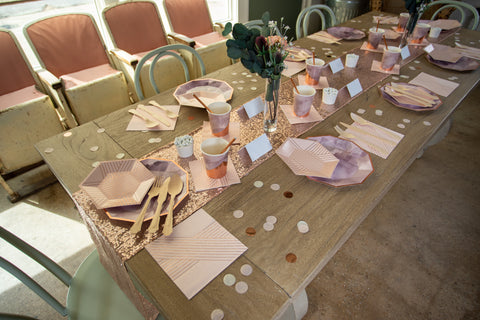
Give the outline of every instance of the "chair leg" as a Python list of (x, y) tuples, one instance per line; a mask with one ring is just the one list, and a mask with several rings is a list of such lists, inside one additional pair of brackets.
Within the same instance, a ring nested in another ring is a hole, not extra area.
[(3, 178), (0, 174), (0, 183), (2, 186), (7, 192), (9, 201), (13, 203), (16, 202), (21, 199), (21, 196), (11, 188)]

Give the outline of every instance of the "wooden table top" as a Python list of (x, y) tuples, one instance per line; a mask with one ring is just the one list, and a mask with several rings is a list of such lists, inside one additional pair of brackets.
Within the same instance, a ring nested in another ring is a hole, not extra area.
[[(273, 156), (242, 178), (241, 184), (232, 185), (203, 208), (223, 226), (249, 248), (246, 252), (192, 299), (188, 300), (144, 249), (125, 263), (129, 273), (140, 289), (168, 319), (208, 319), (213, 309), (220, 308), (225, 312), (226, 318), (245, 319), (263, 319), (272, 318), (287, 305), (289, 299), (305, 288), (349, 237), (414, 160), (425, 144), (480, 79), (480, 69), (470, 72), (455, 72), (441, 69), (429, 63), (422, 56), (401, 68), (401, 74), (409, 77), (406, 83), (422, 71), (443, 78), (457, 76), (459, 85), (452, 94), (443, 99), (442, 107), (432, 112), (415, 112), (395, 107), (382, 99), (376, 86), (366, 90), (354, 100), (301, 136), (337, 135), (333, 127), (341, 121), (351, 123), (349, 114), (361, 108), (367, 110), (362, 117), (406, 135), (386, 160), (371, 154), (374, 172), (363, 184), (349, 187), (333, 188), (294, 174), (279, 157)], [(152, 132), (125, 132), (129, 119), (128, 107), (71, 130), (75, 138), (66, 143), (62, 134), (40, 142), (36, 146), (56, 177), (70, 194), (80, 190), (78, 186), (91, 170), (93, 162), (114, 159), (120, 153), (124, 153), (126, 158), (139, 158), (173, 140), (176, 136), (187, 134), (207, 120), (206, 112), (200, 109), (183, 107), (175, 131)], [(236, 75), (248, 71), (240, 64), (236, 64), (210, 74), (207, 78), (224, 79), (236, 89), (231, 103), (234, 109), (261, 94), (264, 89), (264, 80), (259, 77), (255, 90), (248, 88), (239, 92)], [(322, 48), (330, 47), (333, 55), (340, 56), (346, 51), (359, 47), (365, 39), (357, 41), (342, 41), (340, 45), (329, 45), (306, 38), (297, 41), (296, 45), (323, 53)], [(223, 274), (232, 273), (249, 284), (247, 294), (237, 294), (234, 289), (223, 284)], [(344, 24), (359, 29), (367, 29), (373, 25), (372, 16), (379, 13), (368, 13)], [(461, 29), (459, 39), (469, 39), (479, 45), (480, 32)], [(164, 104), (176, 104), (171, 89), (154, 97)], [(268, 215), (274, 215), (278, 220), (273, 231), (266, 232), (262, 227)], [(246, 262), (255, 268), (253, 274), (247, 278), (241, 275), (238, 268)], [(304, 235), (297, 231), (297, 222), (301, 220), (308, 222), (310, 231)], [(245, 215), (240, 219), (233, 218), (232, 211), (242, 209)], [(245, 231), (248, 226), (257, 229), (255, 236), (248, 236)], [(297, 261), (291, 264), (285, 257), (290, 253), (296, 254)], [(156, 144), (148, 143), (148, 137), (161, 137), (162, 141)], [(264, 185), (261, 189), (254, 186), (254, 181), (262, 181)], [(453, 36), (442, 43), (453, 45), (455, 40)], [(93, 145), (101, 147), (95, 154), (89, 150)], [(275, 191), (269, 187), (277, 183), (281, 190)], [(289, 199), (283, 195), (287, 190), (293, 194)], [(383, 110), (383, 116), (376, 115), (375, 110)], [(54, 152), (46, 153), (45, 148), (54, 148)], [(327, 62), (334, 58), (319, 56)], [(404, 130), (397, 127), (399, 123), (405, 124)], [(390, 76), (379, 84), (391, 81)], [(98, 134), (99, 128), (104, 128), (105, 132)], [(432, 125), (423, 125), (426, 120)]]

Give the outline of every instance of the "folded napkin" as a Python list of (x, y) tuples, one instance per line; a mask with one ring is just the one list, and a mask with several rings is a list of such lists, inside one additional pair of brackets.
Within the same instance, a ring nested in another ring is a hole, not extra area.
[(454, 82), (437, 77), (431, 75), (423, 72), (422, 72), (408, 83), (425, 87), (426, 88), (441, 96), (446, 97), (452, 93), (460, 84)]
[(320, 121), (324, 119), (312, 105), (309, 113), (308, 116), (304, 117), (299, 117), (295, 115), (293, 109), (293, 105), (280, 105), (280, 107), (287, 118), (290, 124), (308, 123)]
[(372, 49), (368, 48), (368, 42), (363, 42), (363, 43), (360, 49), (363, 50), (373, 52), (383, 53), (384, 49), (384, 45), (383, 44), (379, 44), (377, 48), (378, 49)]
[(298, 79), (299, 85), (307, 85), (311, 86), (316, 89), (321, 89), (330, 87), (329, 86), (329, 85), (327, 77), (323, 76), (320, 76), (318, 84), (314, 85), (307, 84), (305, 81), (306, 77), (305, 75), (298, 75)]
[(227, 172), (225, 176), (218, 179), (214, 179), (207, 176), (205, 167), (202, 159), (189, 162), (189, 166), (191, 171), (195, 192), (211, 189), (218, 188), (240, 183), (240, 179), (231, 159), (229, 158), (227, 166)]
[(248, 247), (244, 245), (205, 211), (201, 209), (194, 213), (188, 218), (173, 228), (172, 234), (168, 236), (162, 236), (149, 244), (145, 248), (154, 259), (189, 300), (194, 296), (246, 251)]
[(447, 45), (437, 44), (431, 44), (434, 49), (434, 50), (429, 52), (429, 54), (433, 59), (443, 61), (454, 63), (456, 63), (462, 56), (462, 54), (459, 48), (457, 48), (451, 47)]
[(460, 22), (454, 19), (439, 19), (437, 20), (431, 21), (428, 23), (432, 28), (434, 27), (438, 27), (442, 29), (443, 30), (449, 30), (460, 27), (462, 26)]
[(371, 71), (382, 72), (380, 73), (391, 74), (396, 74), (396, 75), (400, 74), (400, 65), (398, 64), (395, 65), (393, 69), (388, 71), (381, 68), (381, 61), (373, 60), (372, 62)]
[(320, 31), (313, 34), (307, 36), (308, 38), (321, 42), (329, 44), (334, 43), (338, 43), (341, 39), (334, 36), (325, 31)]
[(298, 62), (296, 61), (284, 61), (286, 68), (283, 70), (282, 75), (289, 77), (290, 77), (302, 71), (306, 68), (305, 62), (303, 61)]
[[(163, 118), (170, 123), (170, 126), (166, 126), (165, 124), (161, 123), (157, 126), (150, 128), (146, 127), (144, 120), (137, 116), (133, 115), (127, 127), (126, 131), (143, 131), (147, 130), (152, 131), (163, 131), (174, 130), (176, 124), (177, 118), (167, 118), (166, 112), (154, 106), (150, 105), (144, 105), (148, 112), (142, 110), (137, 107), (136, 112), (147, 118), (152, 120), (156, 120), (152, 114), (159, 116)], [(180, 105), (165, 105), (164, 107), (178, 115), (180, 109)]]

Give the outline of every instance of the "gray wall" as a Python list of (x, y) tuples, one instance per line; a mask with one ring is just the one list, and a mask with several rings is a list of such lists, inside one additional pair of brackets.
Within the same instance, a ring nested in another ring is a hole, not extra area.
[(265, 11), (269, 11), (272, 20), (275, 20), (279, 22), (282, 17), (284, 18), (284, 24), (289, 26), (291, 28), (287, 35), (289, 39), (294, 37), (295, 33), (294, 30), (297, 17), (301, 10), (302, 0), (249, 0), (249, 20), (253, 20), (260, 19), (262, 15)]

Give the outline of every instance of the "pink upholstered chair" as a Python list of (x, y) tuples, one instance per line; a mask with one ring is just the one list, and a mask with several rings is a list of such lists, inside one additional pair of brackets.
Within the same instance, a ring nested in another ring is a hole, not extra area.
[[(167, 45), (174, 42), (168, 40), (164, 31), (158, 9), (156, 5), (153, 1), (145, 0), (138, 1), (134, 0), (111, 5), (102, 10), (102, 16), (115, 48), (111, 51), (113, 60), (118, 69), (123, 71), (126, 76), (130, 91), (135, 94), (135, 101), (137, 99), (133, 76), (138, 61), (149, 52), (153, 50)], [(177, 86), (185, 81), (182, 70), (183, 68), (179, 61), (170, 56), (166, 56), (157, 62), (155, 70), (155, 79), (159, 90), (162, 91)], [(140, 80), (142, 91), (145, 97), (153, 96), (155, 92), (149, 80), (148, 69), (150, 62), (146, 62), (146, 66), (142, 68)], [(182, 42), (188, 45), (188, 39)], [(177, 37), (177, 41), (181, 41), (181, 37)]]
[[(0, 140), (0, 171), (1, 175), (13, 173), (41, 162), (40, 154), (34, 149), (34, 144), (40, 141), (63, 131), (62, 124), (50, 97), (39, 90), (39, 82), (15, 36), (10, 30), (0, 29)], [(15, 202), (20, 197), (19, 193), (11, 188), (0, 175), (0, 183), (8, 192), (10, 200)]]
[[(189, 37), (195, 41), (195, 46), (202, 59), (205, 64), (207, 73), (217, 70), (231, 64), (232, 60), (227, 55), (226, 38), (222, 36), (223, 26), (219, 24), (213, 25), (206, 0), (163, 0), (165, 9), (173, 35), (180, 34)], [(198, 76), (198, 67), (191, 71)]]
[(122, 72), (113, 68), (102, 39), (92, 16), (85, 14), (64, 14), (41, 19), (26, 25), (24, 29), (25, 36), (30, 43), (43, 68), (48, 71), (50, 76), (61, 80), (61, 88), (47, 87), (63, 107), (68, 124), (71, 128), (77, 124), (82, 124), (123, 107), (131, 103), (125, 78)]

